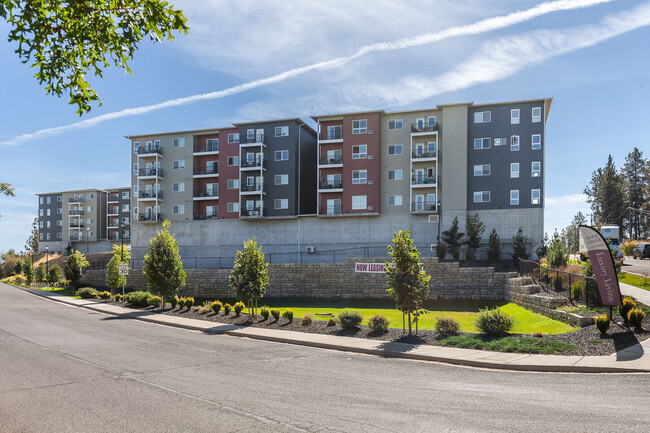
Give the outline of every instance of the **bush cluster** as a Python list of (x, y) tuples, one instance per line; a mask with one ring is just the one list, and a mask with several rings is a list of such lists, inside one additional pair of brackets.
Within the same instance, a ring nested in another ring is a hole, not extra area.
[(193, 297), (186, 297), (185, 300), (184, 306), (185, 304), (185, 306), (188, 310), (191, 309), (194, 304), (195, 301)]
[(571, 298), (577, 301), (583, 299), (584, 295), (584, 284), (582, 280), (578, 280), (571, 285)]
[(239, 301), (240, 302), (235, 303), (233, 307), (233, 309), (235, 313), (236, 316), (240, 316), (241, 312), (245, 309), (245, 305), (243, 302)]
[(294, 314), (293, 310), (289, 309), (287, 309), (282, 313), (282, 317), (289, 321), (291, 323), (293, 320)]
[(362, 322), (363, 318), (362, 314), (356, 310), (351, 310), (346, 308), (339, 313), (337, 318), (342, 328), (348, 330), (355, 329)]
[(134, 291), (126, 294), (126, 302), (135, 306), (142, 307), (146, 307), (148, 304), (148, 298), (153, 295), (149, 292), (141, 291)]
[(281, 312), (277, 309), (271, 309), (270, 312), (271, 315), (277, 323), (278, 319), (279, 320)]
[(389, 326), (390, 322), (387, 318), (381, 315), (375, 315), (368, 320), (368, 325), (372, 332), (377, 333), (383, 333), (387, 331)]
[(222, 302), (216, 300), (211, 304), (211, 308), (215, 314), (218, 314), (219, 312), (223, 307), (223, 306)]
[(435, 329), (439, 334), (444, 335), (457, 335), (460, 331), (460, 325), (457, 320), (451, 317), (437, 317), (435, 325)]
[(605, 314), (600, 314), (595, 317), (595, 324), (597, 328), (601, 333), (601, 334), (605, 334), (606, 333), (610, 326), (610, 319), (609, 315)]
[(178, 296), (174, 295), (175, 296), (170, 297), (170, 303), (173, 309), (175, 309), (179, 302), (179, 300)]
[(114, 298), (115, 302), (122, 302), (122, 294), (118, 294), (114, 295)]
[(203, 315), (204, 314), (206, 314), (212, 311), (212, 302), (210, 301), (204, 301), (200, 307), (199, 308), (199, 313)]
[(301, 325), (306, 326), (307, 326), (313, 323), (313, 318), (307, 313), (305, 313), (302, 319), (301, 324)]
[(107, 291), (103, 291), (98, 294), (99, 298), (104, 299), (110, 299), (111, 297), (111, 293)]
[(158, 307), (160, 306), (162, 302), (162, 298), (159, 296), (153, 295), (148, 297), (147, 303), (149, 306), (153, 306)]
[(646, 317), (646, 312), (639, 308), (633, 308), (629, 311), (628, 316), (628, 321), (640, 329), (642, 327), (642, 323)]
[(515, 323), (514, 319), (498, 309), (491, 309), (493, 310), (487, 309), (480, 309), (479, 314), (475, 321), (475, 327), (483, 334), (491, 336), (496, 336), (508, 333), (513, 327)]
[(335, 326), (336, 326), (336, 322), (334, 318), (329, 318), (329, 319), (326, 326), (328, 327)]
[(260, 310), (260, 315), (266, 320), (268, 319), (270, 315), (270, 311), (269, 307), (265, 306), (262, 306)]
[(232, 306), (228, 303), (227, 303), (223, 305), (224, 314), (227, 315), (229, 315), (232, 309)]
[(94, 298), (98, 296), (98, 292), (94, 289), (90, 287), (83, 287), (85, 288), (80, 288), (76, 293), (80, 298), (85, 299), (89, 299)]
[(632, 298), (628, 297), (624, 297), (622, 301), (622, 305), (618, 306), (617, 308), (620, 315), (627, 323), (628, 320), (628, 315), (631, 310), (635, 308), (636, 304)]

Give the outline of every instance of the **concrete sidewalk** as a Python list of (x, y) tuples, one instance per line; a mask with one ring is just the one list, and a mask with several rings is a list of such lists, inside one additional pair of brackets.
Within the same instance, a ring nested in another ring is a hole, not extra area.
[(39, 296), (67, 304), (121, 317), (215, 334), (225, 334), (262, 340), (383, 356), (485, 368), (546, 372), (617, 373), (650, 372), (650, 339), (610, 356), (570, 356), (517, 354), (410, 344), (356, 338), (239, 326), (171, 316), (145, 311), (128, 309), (112, 304), (107, 304), (90, 300), (76, 299), (45, 291), (15, 287)]
[(619, 282), (619, 284), (622, 295), (627, 296), (632, 296), (640, 302), (646, 305), (650, 306), (650, 291), (645, 290), (631, 285)]

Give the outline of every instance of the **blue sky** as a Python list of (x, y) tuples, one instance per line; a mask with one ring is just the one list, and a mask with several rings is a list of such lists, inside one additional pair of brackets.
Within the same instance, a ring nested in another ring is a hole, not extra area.
[(200, 2), (176, 1), (189, 19), (190, 34), (162, 44), (143, 43), (132, 64), (133, 76), (116, 69), (105, 70), (104, 79), (89, 79), (104, 102), (80, 119), (66, 100), (45, 95), (29, 68), (20, 63), (6, 39), (7, 25), (0, 23), (0, 63), (2, 67), (0, 119), (0, 180), (15, 185), (15, 198), (0, 198), (0, 251), (23, 248), (38, 208), (35, 193), (90, 187), (105, 188), (130, 184), (130, 146), (124, 135), (226, 126), (234, 122), (291, 117), (309, 118), (312, 114), (379, 109), (390, 111), (432, 107), (439, 104), (470, 101), (482, 103), (549, 97), (554, 98), (547, 125), (545, 231), (566, 226), (577, 211), (590, 212), (582, 192), (593, 171), (604, 164), (610, 152), (618, 167), (635, 145), (650, 157), (650, 130), (647, 103), (650, 98), (650, 2), (629, 0), (493, 1), (345, 1), (205, 0)]

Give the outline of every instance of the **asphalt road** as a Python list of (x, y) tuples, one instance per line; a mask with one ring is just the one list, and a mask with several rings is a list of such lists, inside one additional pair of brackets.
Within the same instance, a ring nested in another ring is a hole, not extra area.
[(191, 432), (298, 431), (319, 432), (434, 431), (619, 432), (647, 430), (650, 419), (650, 375), (543, 374), (484, 370), (353, 354), (188, 331), (109, 316), (52, 302), (0, 283), (0, 432)]
[(629, 272), (638, 274), (642, 275), (645, 271), (650, 277), (650, 259), (634, 259), (630, 256), (626, 256), (622, 268), (623, 272)]

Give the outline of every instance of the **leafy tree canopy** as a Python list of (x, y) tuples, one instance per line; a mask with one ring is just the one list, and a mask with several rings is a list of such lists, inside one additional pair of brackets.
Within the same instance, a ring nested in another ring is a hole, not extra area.
[(254, 238), (245, 241), (243, 251), (237, 251), (235, 261), (229, 278), (229, 282), (235, 297), (239, 299), (251, 300), (251, 304), (266, 293), (266, 288), (269, 284), (268, 279), (268, 264), (265, 260), (262, 250)]
[(151, 240), (149, 246), (149, 252), (145, 255), (144, 260), (143, 272), (148, 289), (153, 292), (160, 294), (163, 298), (163, 306), (165, 306), (166, 298), (175, 294), (186, 284), (186, 275), (180, 255), (177, 243), (173, 235), (169, 232), (170, 224), (169, 220), (165, 220), (161, 229)]

